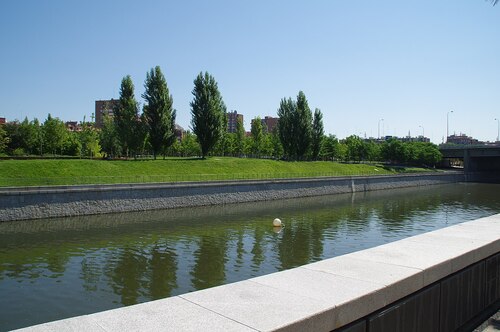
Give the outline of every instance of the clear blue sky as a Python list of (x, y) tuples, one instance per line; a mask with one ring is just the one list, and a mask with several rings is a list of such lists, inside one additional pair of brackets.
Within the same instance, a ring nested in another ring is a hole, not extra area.
[(247, 131), (253, 116), (275, 116), (281, 97), (296, 97), (299, 90), (305, 91), (311, 108), (320, 108), (324, 115), (325, 131), (341, 138), (353, 134), (377, 137), (379, 119), (381, 134), (403, 136), (423, 133), (438, 144), (446, 134), (446, 112), (453, 110), (449, 117), (450, 133), (466, 133), (482, 140), (496, 140), (497, 123), (493, 118), (500, 118), (500, 6), (481, 0), (359, 1), (320, 0), (224, 1), (136, 1), (0, 0), (0, 116), (10, 120), (36, 117), (43, 121), (49, 113), (66, 121), (89, 119), (94, 110), (94, 100), (118, 98), (121, 78), (130, 73), (136, 88), (136, 97), (142, 103), (143, 84), (147, 71), (158, 64), (163, 70), (178, 113), (177, 122), (187, 129), (190, 125), (190, 105), (194, 77), (201, 71), (208, 71), (214, 76), (229, 110), (236, 110), (244, 115)]

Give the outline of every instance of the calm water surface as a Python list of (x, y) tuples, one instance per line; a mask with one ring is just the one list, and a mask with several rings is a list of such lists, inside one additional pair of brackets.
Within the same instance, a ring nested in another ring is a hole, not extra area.
[[(453, 184), (448, 185), (353, 194), (203, 208), (168, 210), (71, 218), (0, 223), (0, 330), (7, 330), (162, 298), (274, 272), (390, 242), (406, 237), (500, 212), (499, 185), (473, 184)], [(276, 216), (283, 220), (285, 226), (279, 234), (273, 230), (272, 221)]]

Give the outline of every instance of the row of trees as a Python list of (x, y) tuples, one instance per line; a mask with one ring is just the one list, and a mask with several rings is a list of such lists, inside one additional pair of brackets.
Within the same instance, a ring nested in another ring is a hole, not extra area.
[(290, 98), (281, 100), (278, 112), (278, 130), (280, 141), (283, 147), (284, 157), (290, 160), (298, 160), (311, 159), (315, 160), (319, 157), (320, 147), (324, 134), (322, 118), (322, 114), (320, 110), (316, 109), (313, 116), (304, 93), (300, 91), (295, 102)]
[[(116, 128), (110, 118), (106, 118), (102, 132), (97, 131), (91, 123), (84, 122), (82, 132), (67, 132), (63, 122), (49, 115), (42, 124), (36, 119), (30, 122), (27, 118), (20, 122), (10, 122), (0, 127), (0, 151), (12, 155), (41, 154), (59, 154), (64, 155), (93, 157), (110, 152), (105, 151), (107, 130)], [(326, 136), (322, 135), (317, 160), (352, 161), (356, 162), (369, 161), (389, 161), (395, 163), (401, 163), (425, 165), (434, 165), (442, 158), (438, 149), (434, 144), (418, 142), (402, 142), (396, 139), (392, 139), (381, 144), (373, 141), (366, 141), (354, 135), (340, 141), (333, 135)], [(225, 133), (212, 150), (212, 155), (224, 156), (280, 158), (284, 157), (284, 150), (277, 131), (269, 132), (262, 125), (259, 117), (252, 121), (251, 136), (246, 136), (241, 122), (237, 123), (237, 133)], [(181, 141), (175, 140), (171, 146), (165, 150), (165, 154), (171, 156), (192, 157), (201, 155), (201, 147), (195, 134), (187, 132)], [(129, 150), (135, 149), (142, 154), (146, 152), (132, 139), (127, 146)], [(119, 150), (118, 134), (115, 133), (115, 149)], [(144, 140), (141, 145), (148, 146)]]
[[(164, 76), (158, 65), (148, 73), (144, 84), (145, 92), (141, 95), (144, 100), (143, 112), (139, 116), (139, 104), (135, 98), (133, 81), (130, 76), (124, 77), (121, 83), (120, 97), (113, 109), (113, 119), (105, 118), (101, 136), (103, 152), (109, 155), (135, 156), (145, 151), (150, 151), (155, 159), (159, 155), (165, 155), (172, 150), (174, 144), (178, 143), (174, 149), (179, 150), (179, 143), (176, 139), (175, 128), (176, 111), (173, 107), (173, 99), (170, 93)], [(204, 159), (223, 138), (226, 127), (226, 108), (214, 78), (208, 73), (200, 73), (194, 81), (193, 99), (191, 103), (192, 123), (193, 132), (197, 136), (195, 141), (188, 133), (186, 142), (191, 146), (186, 150), (190, 153), (199, 152)], [(192, 145), (196, 142), (200, 149), (194, 149)]]
[(428, 143), (405, 143), (393, 140), (380, 144), (353, 136), (340, 141), (333, 136), (325, 136), (321, 111), (316, 108), (313, 115), (304, 92), (300, 91), (295, 100), (285, 98), (281, 100), (278, 111), (278, 125), (272, 133), (264, 127), (259, 116), (251, 122), (251, 135), (247, 137), (242, 123), (238, 120), (236, 133), (227, 133), (227, 116), (226, 107), (216, 81), (208, 72), (200, 73), (194, 81), (193, 99), (190, 104), (192, 133), (188, 131), (180, 142), (176, 139), (175, 130), (176, 111), (173, 107), (173, 99), (161, 70), (158, 65), (147, 73), (142, 96), (144, 102), (141, 115), (139, 103), (135, 98), (134, 85), (130, 76), (124, 76), (120, 88), (120, 98), (113, 108), (113, 117), (104, 117), (103, 129), (97, 130), (93, 124), (83, 121), (81, 132), (68, 132), (63, 122), (49, 115), (43, 124), (36, 119), (30, 122), (27, 118), (22, 122), (12, 122), (0, 127), (0, 151), (11, 155), (34, 154), (55, 154), (79, 156), (136, 156), (140, 154), (152, 154), (155, 159), (158, 155), (189, 156), (200, 156), (204, 158), (209, 155), (268, 157), (290, 160), (325, 160), (374, 161), (383, 160), (399, 163), (409, 163), (433, 165), (439, 161), (441, 156), (436, 146)]
[(88, 157), (100, 156), (99, 132), (94, 128), (93, 124), (83, 121), (81, 132), (71, 132), (67, 130), (65, 124), (60, 119), (54, 118), (49, 113), (46, 119), (42, 124), (37, 118), (29, 122), (27, 116), (22, 122), (16, 121), (10, 122), (0, 126), (0, 153), (5, 153), (9, 155), (41, 155), (45, 154), (79, 156), (90, 156)]
[(176, 111), (173, 107), (173, 99), (170, 93), (164, 76), (158, 65), (147, 73), (144, 85), (145, 90), (141, 97), (144, 99), (143, 112), (139, 114), (140, 104), (135, 98), (134, 85), (130, 75), (125, 76), (122, 80), (120, 88), (120, 98), (113, 108), (113, 118), (105, 116), (102, 130), (100, 135), (103, 153), (112, 156), (135, 156), (150, 150), (156, 160), (157, 155), (164, 153), (167, 148), (172, 145), (175, 140), (175, 127)]
[(356, 135), (352, 135), (339, 141), (334, 135), (324, 137), (321, 147), (320, 156), (322, 160), (335, 160), (361, 162), (362, 161), (385, 161), (397, 164), (408, 164), (432, 166), (436, 165), (441, 160), (442, 156), (437, 146), (431, 143), (419, 142), (403, 142), (394, 138), (381, 143), (376, 142), (372, 140), (364, 140)]

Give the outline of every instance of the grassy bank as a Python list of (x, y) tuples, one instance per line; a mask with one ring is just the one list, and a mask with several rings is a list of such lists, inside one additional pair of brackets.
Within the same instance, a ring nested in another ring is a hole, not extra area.
[(71, 160), (57, 159), (35, 160), (0, 160), (0, 186), (27, 186), (124, 183), (153, 182), (206, 181), (217, 180), (264, 179), (329, 176), (382, 175), (388, 175), (403, 172), (421, 172), (429, 170), (417, 168), (392, 168), (371, 164), (347, 164), (332, 162), (289, 162), (259, 159), (217, 158), (213, 157), (205, 160), (195, 159), (185, 159), (109, 161), (101, 160)]

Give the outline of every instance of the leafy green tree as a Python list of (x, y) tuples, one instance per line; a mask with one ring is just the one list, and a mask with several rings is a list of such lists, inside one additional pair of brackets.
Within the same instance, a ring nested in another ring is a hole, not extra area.
[(36, 139), (36, 129), (33, 122), (30, 122), (26, 116), (25, 119), (20, 123), (19, 128), (19, 132), (21, 140), (21, 146), (27, 154), (31, 154), (36, 151), (35, 147)]
[(75, 132), (68, 132), (67, 136), (63, 144), (62, 153), (63, 155), (74, 156), (81, 156), (81, 148), (82, 150), (81, 142), (79, 137), (79, 133)]
[(263, 126), (264, 133), (263, 136), (261, 144), (261, 150), (260, 148), (261, 155), (268, 157), (270, 157), (274, 156), (274, 147), (272, 139), (272, 135), (271, 133), (267, 133), (265, 128), (267, 128), (267, 126)]
[(274, 128), (274, 130), (268, 135), (270, 139), (270, 143), (272, 147), (272, 154), (271, 154), (274, 158), (278, 159), (282, 158), (283, 154), (284, 154), (283, 147), (281, 143), (279, 135), (278, 128)]
[(37, 151), (36, 146), (36, 128), (32, 120), (31, 123), (26, 116), (22, 123), (17, 120), (4, 124), (4, 129), (9, 140), (6, 147), (6, 152), (9, 154), (22, 155), (35, 153)]
[(302, 159), (306, 158), (310, 148), (312, 136), (312, 114), (305, 96), (303, 92), (300, 91), (295, 102), (290, 98), (281, 100), (279, 109), (277, 113), (279, 118), (278, 123), (279, 136), (283, 147), (285, 158), (293, 160)]
[(324, 136), (321, 143), (320, 153), (320, 157), (324, 160), (328, 160), (332, 161), (339, 156), (337, 152), (338, 148), (339, 143), (337, 138), (333, 135), (328, 135), (330, 136)]
[(237, 119), (236, 128), (235, 138), (236, 150), (236, 154), (241, 157), (243, 155), (244, 151), (245, 130), (243, 124), (242, 120), (239, 118)]
[(43, 124), (43, 135), (45, 143), (46, 151), (55, 155), (57, 151), (62, 152), (63, 145), (68, 133), (66, 129), (65, 124), (58, 118), (53, 118), (49, 113), (47, 118)]
[(188, 131), (187, 131), (183, 138), (181, 142), (181, 152), (182, 156), (188, 157), (199, 156), (201, 155), (200, 146), (197, 140), (197, 137), (192, 133)]
[(233, 156), (234, 156), (238, 155), (237, 150), (236, 138), (236, 134), (234, 133), (226, 133), (226, 155)]
[(305, 94), (300, 90), (297, 97), (297, 101), (296, 126), (297, 138), (296, 143), (297, 155), (301, 160), (306, 158), (310, 148), (312, 137), (312, 114), (307, 101)]
[(22, 150), (22, 137), (19, 128), (20, 128), (20, 124), (18, 120), (14, 120), (16, 121), (11, 121), (3, 125), (3, 127), (6, 133), (6, 137), (8, 137), (8, 141), (7, 143), (6, 150), (7, 154), (12, 155), (14, 154), (14, 151)]
[[(115, 131), (124, 154), (128, 157), (132, 154), (135, 156), (137, 151), (142, 145), (142, 131), (141, 124), (139, 120), (139, 105), (135, 98), (134, 91), (134, 85), (129, 74), (122, 79), (120, 90), (120, 97), (118, 102), (115, 106), (113, 111), (115, 127), (114, 131)], [(106, 141), (106, 148), (109, 148), (114, 151), (110, 154), (113, 154), (119, 151), (116, 147), (114, 140)], [(107, 137), (108, 139), (112, 139), (112, 137)]]
[(9, 142), (9, 137), (8, 139), (7, 133), (4, 128), (4, 125), (0, 125), (0, 154), (6, 152), (6, 149)]
[(437, 146), (431, 143), (417, 142), (409, 142), (405, 143), (408, 154), (408, 162), (418, 165), (423, 166), (434, 166), (442, 159), (442, 155)]
[(339, 142), (338, 146), (337, 147), (337, 157), (339, 160), (346, 161), (349, 159), (348, 156), (348, 147), (346, 143), (344, 142)]
[(200, 73), (194, 81), (194, 88), (192, 92), (194, 97), (192, 102), (190, 103), (191, 107), (192, 118), (191, 122), (193, 131), (197, 138), (200, 145), (202, 158), (206, 157), (221, 138), (223, 134), (224, 122), (224, 116), (226, 108), (214, 77), (207, 72)]
[(409, 152), (407, 146), (402, 142), (394, 138), (390, 138), (392, 139), (387, 140), (382, 144), (381, 153), (383, 159), (392, 163), (404, 163), (408, 161)]
[(249, 136), (245, 136), (244, 143), (243, 154), (246, 156), (251, 156), (253, 153), (253, 147), (254, 147), (253, 143), (253, 139)]
[(143, 111), (146, 120), (149, 137), (149, 141), (153, 152), (154, 160), (159, 153), (166, 151), (167, 148), (175, 142), (175, 124), (176, 112), (172, 107), (173, 103), (173, 99), (169, 92), (165, 78), (161, 71), (160, 67), (157, 66), (148, 73), (144, 85), (145, 91), (142, 95), (146, 102), (144, 106)]
[(437, 146), (431, 143), (425, 143), (419, 156), (422, 165), (430, 166), (434, 166), (439, 163), (442, 159), (442, 155)]
[(322, 139), (323, 141), (324, 134), (323, 119), (322, 121), (323, 116), (320, 109), (316, 108), (314, 114), (313, 118), (312, 131), (312, 138), (311, 151), (313, 160), (317, 160), (320, 154)]
[(297, 159), (295, 144), (296, 134), (295, 123), (296, 103), (290, 98), (287, 99), (283, 98), (280, 103), (280, 106), (277, 113), (279, 119), (277, 124), (280, 141), (282, 145), (285, 158), (290, 159)]
[(228, 116), (226, 110), (224, 109), (222, 126), (221, 131), (221, 135), (213, 150), (213, 153), (220, 156), (226, 156), (228, 152), (228, 135), (229, 133), (227, 132)]
[[(112, 157), (119, 154), (121, 149), (121, 146), (119, 137), (115, 123), (116, 123), (114, 119), (107, 115), (105, 115), (103, 119), (103, 126), (99, 134), (99, 139), (101, 147), (101, 152), (103, 152), (107, 158)], [(134, 142), (133, 145), (138, 146), (138, 142)], [(137, 124), (133, 124), (134, 126)]]
[(366, 160), (372, 161), (376, 161), (381, 160), (381, 148), (380, 144), (375, 143), (375, 142), (371, 140), (367, 142), (363, 142), (364, 147), (363, 148), (364, 151), (363, 154)]
[(35, 132), (35, 139), (33, 143), (34, 144), (33, 151), (40, 155), (41, 157), (43, 154), (43, 148), (45, 143), (44, 140), (44, 133), (42, 124), (41, 124), (37, 118), (34, 118), (33, 122), (32, 120), (34, 130)]
[(255, 156), (259, 157), (261, 152), (263, 140), (263, 131), (262, 122), (260, 117), (257, 117), (252, 120), (251, 125), (251, 136), (253, 141), (252, 152)]
[(168, 148), (167, 153), (168, 156), (178, 157), (182, 156), (181, 145), (181, 143), (177, 140), (175, 140), (173, 144)]
[(81, 156), (89, 157), (91, 158), (96, 157), (100, 157), (101, 146), (99, 140), (99, 133), (94, 126), (89, 123), (83, 123), (81, 132), (79, 132), (79, 136), (81, 145)]
[(364, 147), (363, 140), (359, 137), (355, 135), (350, 135), (352, 136), (347, 137), (344, 141), (347, 147), (347, 159), (351, 161), (360, 161), (364, 159)]

